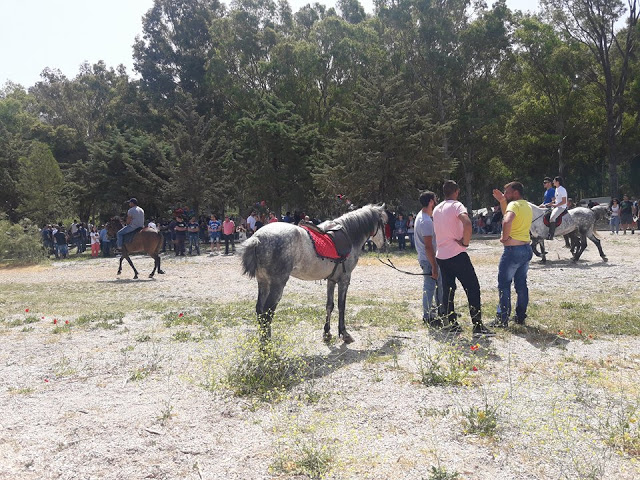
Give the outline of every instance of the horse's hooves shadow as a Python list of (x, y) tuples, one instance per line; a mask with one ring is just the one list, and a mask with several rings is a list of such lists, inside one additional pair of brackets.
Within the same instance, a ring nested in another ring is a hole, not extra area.
[(96, 283), (108, 283), (112, 284), (131, 283), (136, 283), (148, 281), (154, 281), (157, 279), (153, 278), (140, 278), (136, 279), (130, 278), (115, 278), (117, 279), (107, 280), (100, 280)]
[(302, 376), (301, 381), (320, 378), (330, 374), (339, 368), (363, 361), (374, 356), (378, 356), (396, 354), (403, 348), (403, 342), (399, 339), (391, 339), (379, 348), (371, 350), (359, 350), (347, 348), (346, 344), (341, 342), (339, 346), (329, 344), (330, 352), (326, 355), (321, 355), (303, 356), (302, 359), (307, 367), (306, 370)]

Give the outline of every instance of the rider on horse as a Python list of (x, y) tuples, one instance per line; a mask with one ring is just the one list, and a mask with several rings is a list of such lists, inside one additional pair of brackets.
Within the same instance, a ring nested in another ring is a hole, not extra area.
[(138, 206), (138, 202), (136, 198), (131, 198), (128, 202), (130, 207), (127, 213), (126, 225), (117, 232), (117, 247), (121, 249), (123, 245), (123, 238), (125, 234), (132, 232), (140, 228), (144, 228), (144, 210)]
[(553, 240), (556, 227), (556, 221), (558, 217), (566, 211), (568, 204), (568, 195), (566, 190), (563, 185), (563, 180), (561, 176), (555, 176), (553, 183), (555, 188), (554, 201), (549, 206), (553, 208), (549, 221), (549, 229), (548, 240)]

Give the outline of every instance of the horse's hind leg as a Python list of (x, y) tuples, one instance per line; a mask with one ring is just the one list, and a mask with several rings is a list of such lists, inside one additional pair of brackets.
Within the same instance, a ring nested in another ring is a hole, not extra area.
[(350, 282), (350, 275), (344, 275), (340, 280), (338, 284), (338, 297), (339, 319), (339, 325), (338, 327), (339, 335), (343, 340), (347, 344), (352, 343), (354, 340), (348, 332), (346, 331), (345, 318), (346, 298), (348, 289)]
[(158, 267), (159, 258), (157, 254), (152, 256), (152, 257), (154, 260), (154, 267), (152, 271), (149, 276), (149, 278), (153, 278), (156, 271)]
[(157, 260), (157, 273), (159, 274), (163, 274), (166, 272), (162, 270), (161, 269), (161, 258), (159, 254), (159, 253), (156, 254)]
[(587, 246), (586, 235), (582, 234), (577, 234), (579, 241), (579, 243), (577, 247), (573, 256), (573, 262), (577, 262), (586, 248)]
[(327, 280), (327, 292), (326, 315), (326, 319), (324, 327), (324, 333), (323, 337), (325, 341), (331, 340), (332, 336), (330, 332), (330, 320), (332, 312), (334, 308), (334, 295), (336, 282), (331, 280)]
[(122, 263), (124, 256), (123, 258), (122, 254), (119, 260), (119, 267), (117, 273), (117, 275), (120, 275), (122, 270)]

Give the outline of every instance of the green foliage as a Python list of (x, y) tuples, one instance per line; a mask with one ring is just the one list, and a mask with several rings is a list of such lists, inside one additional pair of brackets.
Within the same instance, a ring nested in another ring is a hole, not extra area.
[(431, 345), (430, 344), (416, 352), (421, 383), (427, 386), (448, 385), (463, 385), (468, 383), (469, 377), (473, 367), (478, 365), (481, 360), (475, 358), (468, 354), (460, 347), (453, 345), (446, 346), (434, 351)]
[(42, 247), (41, 238), (38, 228), (26, 219), (20, 224), (13, 224), (7, 220), (0, 217), (0, 262), (8, 262), (14, 264), (30, 264), (42, 262), (46, 259), (46, 253)]
[(429, 475), (428, 480), (456, 480), (460, 478), (459, 473), (455, 471), (449, 472), (445, 467), (439, 466), (431, 466), (431, 470)]
[(491, 437), (495, 435), (498, 424), (498, 409), (497, 405), (490, 405), (487, 399), (485, 397), (485, 405), (482, 407), (478, 407), (472, 406), (467, 409), (463, 408), (462, 411), (464, 432), (468, 434), (474, 434), (486, 437)]

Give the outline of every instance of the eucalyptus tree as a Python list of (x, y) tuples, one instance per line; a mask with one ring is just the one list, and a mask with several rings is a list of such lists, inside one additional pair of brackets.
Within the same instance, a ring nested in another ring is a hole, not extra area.
[[(514, 41), (517, 46), (517, 75), (515, 79), (523, 94), (519, 99), (518, 110), (513, 117), (518, 117), (518, 112), (539, 112), (538, 122), (529, 122), (526, 127), (526, 132), (530, 140), (535, 136), (541, 151), (540, 158), (536, 159), (540, 166), (547, 166), (549, 172), (565, 176), (568, 159), (565, 155), (566, 138), (574, 132), (569, 128), (576, 123), (572, 119), (578, 107), (577, 103), (582, 102), (587, 91), (586, 86), (590, 62), (584, 47), (572, 39), (563, 40), (552, 27), (534, 16), (528, 16), (521, 19), (514, 35)], [(555, 157), (555, 165), (548, 161)]]
[[(629, 63), (635, 52), (638, 33), (637, 25), (640, 14), (638, 0), (627, 0), (626, 4), (620, 0), (542, 0), (541, 2), (548, 16), (563, 33), (588, 48), (595, 61), (590, 79), (598, 85), (605, 112), (609, 184), (609, 194), (617, 197), (619, 188), (618, 171), (618, 147), (625, 107), (624, 96), (629, 76)], [(621, 19), (625, 20), (626, 26), (620, 30), (617, 26)]]
[(218, 0), (155, 0), (153, 6), (143, 17), (143, 32), (141, 37), (137, 37), (134, 46), (134, 68), (141, 76), (141, 86), (155, 107), (165, 111), (175, 107), (180, 98), (179, 93), (189, 94), (196, 101), (199, 113), (203, 114), (211, 110), (219, 112), (222, 107), (223, 100), (212, 94), (210, 82), (207, 73), (207, 65), (212, 44), (210, 30), (215, 19), (224, 14), (224, 5)]

